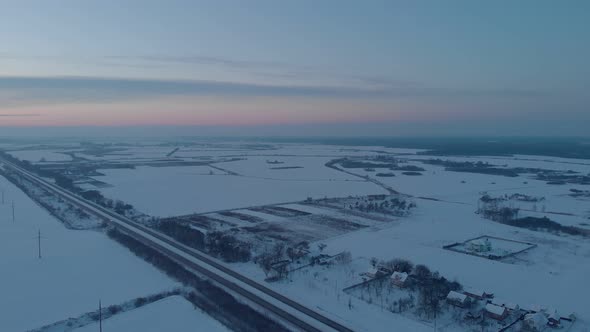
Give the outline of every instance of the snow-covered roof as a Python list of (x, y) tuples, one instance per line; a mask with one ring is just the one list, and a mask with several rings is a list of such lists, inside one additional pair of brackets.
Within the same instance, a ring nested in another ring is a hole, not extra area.
[(496, 305), (505, 307), (510, 310), (517, 310), (520, 308), (518, 304), (506, 301), (507, 300), (495, 298), (492, 303)]
[(464, 293), (468, 293), (474, 295), (482, 297), (484, 297), (485, 293), (486, 292), (476, 289), (469, 288), (464, 291)]
[(403, 282), (407, 279), (408, 275), (407, 273), (403, 272), (394, 272), (391, 277), (391, 279), (396, 281)]
[(531, 305), (530, 308), (531, 311), (540, 312), (545, 312), (547, 311), (547, 307), (543, 305), (535, 304), (533, 305)]
[(553, 311), (549, 316), (549, 317), (547, 318), (556, 320), (559, 321), (560, 319), (560, 315), (556, 312), (558, 311)]
[(502, 307), (489, 303), (485, 305), (485, 310), (489, 312), (500, 316), (504, 314), (506, 310), (506, 308)]
[(504, 306), (509, 309), (512, 310), (517, 310), (519, 309), (519, 305), (514, 303), (505, 303)]
[(531, 314), (526, 314), (524, 318), (524, 321), (531, 327), (533, 327), (540, 328), (544, 326), (546, 322), (546, 317), (541, 313), (533, 313)]
[(458, 292), (454, 291), (450, 291), (448, 295), (447, 294), (447, 299), (450, 300), (461, 302), (463, 302), (466, 300), (467, 296)]

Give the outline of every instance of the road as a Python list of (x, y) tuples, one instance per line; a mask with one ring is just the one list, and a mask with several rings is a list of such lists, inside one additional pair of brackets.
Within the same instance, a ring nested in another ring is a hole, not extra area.
[(352, 331), (351, 329), (297, 302), (292, 300), (249, 278), (244, 276), (202, 253), (184, 245), (156, 231), (84, 199), (39, 177), (35, 174), (28, 171), (12, 163), (0, 158), (0, 163), (15, 171), (28, 180), (63, 198), (84, 211), (100, 218), (111, 225), (178, 262), (187, 268), (205, 276), (254, 303), (303, 331)]

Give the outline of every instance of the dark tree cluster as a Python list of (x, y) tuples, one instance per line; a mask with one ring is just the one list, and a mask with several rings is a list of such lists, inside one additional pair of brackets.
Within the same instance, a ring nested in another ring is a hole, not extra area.
[(349, 205), (349, 208), (358, 210), (362, 212), (393, 213), (405, 214), (409, 213), (411, 209), (416, 207), (415, 203), (411, 202), (408, 202), (405, 200), (397, 198), (393, 198), (389, 199), (386, 199), (380, 202), (374, 201), (367, 199), (361, 202), (357, 202), (353, 205)]
[(213, 255), (220, 257), (227, 262), (246, 262), (251, 260), (251, 250), (250, 245), (239, 240), (233, 235), (217, 231), (207, 233), (206, 246), (208, 252)]
[(160, 269), (170, 276), (181, 282), (186, 286), (192, 287), (194, 291), (189, 293), (186, 297), (190, 302), (204, 311), (208, 314), (229, 326), (236, 331), (252, 332), (257, 331), (289, 331), (281, 325), (255, 310), (249, 306), (240, 302), (224, 290), (216, 286), (207, 280), (200, 279), (180, 265), (166, 256), (155, 250), (147, 246), (130, 236), (120, 232), (115, 229), (108, 230), (108, 236), (125, 246), (129, 249), (136, 255)]
[[(389, 271), (390, 274), (395, 271), (408, 273), (410, 277), (406, 283), (406, 287), (411, 290), (419, 292), (417, 307), (417, 314), (425, 316), (429, 318), (434, 318), (442, 311), (442, 304), (451, 290), (458, 291), (462, 289), (462, 285), (455, 281), (450, 281), (443, 277), (437, 272), (433, 272), (426, 266), (421, 264), (415, 265), (410, 261), (405, 259), (395, 259), (384, 262), (379, 262), (375, 259), (372, 259), (372, 264), (376, 267)], [(403, 303), (403, 308), (412, 307), (412, 303)], [(398, 310), (403, 311), (398, 302)]]
[(488, 208), (481, 211), (484, 217), (484, 218), (503, 223), (507, 223), (514, 219), (518, 216), (519, 208), (501, 207), (499, 208)]
[(205, 250), (205, 235), (200, 231), (178, 222), (170, 221), (162, 221), (156, 224), (157, 229), (167, 235), (188, 246), (200, 250)]
[(505, 224), (511, 225), (516, 227), (525, 228), (537, 231), (541, 230), (557, 234), (562, 233), (579, 236), (590, 237), (590, 232), (586, 229), (579, 228), (574, 226), (565, 226), (550, 219), (546, 217), (539, 218), (537, 217), (523, 217), (505, 222)]

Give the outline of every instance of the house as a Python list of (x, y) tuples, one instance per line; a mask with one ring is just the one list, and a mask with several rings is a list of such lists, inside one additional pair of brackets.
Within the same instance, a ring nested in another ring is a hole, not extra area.
[(372, 266), (369, 270), (361, 274), (361, 275), (372, 279), (378, 276), (379, 271), (377, 268), (373, 267)]
[(449, 304), (459, 307), (464, 308), (468, 306), (470, 302), (469, 298), (467, 295), (454, 291), (450, 291), (446, 299)]
[(494, 299), (491, 303), (496, 305), (504, 307), (510, 311), (508, 312), (516, 311), (520, 310), (520, 306), (517, 304), (498, 299)]
[(561, 322), (561, 319), (557, 312), (558, 311), (555, 311), (548, 316), (547, 325), (551, 327), (559, 327)]
[(385, 267), (379, 266), (375, 267), (371, 267), (367, 272), (361, 274), (361, 275), (372, 279), (375, 278), (383, 277), (391, 273), (391, 271)]
[(478, 300), (482, 300), (485, 298), (493, 298), (493, 294), (484, 292), (484, 291), (473, 289), (468, 289), (463, 291), (464, 294), (474, 299)]
[(391, 283), (401, 288), (405, 287), (408, 276), (408, 274), (404, 272), (394, 272), (391, 276)]
[(510, 311), (516, 311), (520, 310), (520, 308), (518, 304), (510, 303), (506, 303), (502, 305), (505, 307)]
[(529, 313), (524, 316), (522, 324), (522, 330), (525, 331), (536, 332), (541, 331), (543, 330), (545, 325), (546, 325), (547, 319), (544, 314), (540, 313)]
[(485, 306), (485, 315), (493, 319), (500, 321), (504, 320), (508, 315), (508, 310), (504, 307), (502, 307), (489, 303)]
[(546, 306), (542, 305), (535, 304), (530, 306), (528, 311), (530, 311), (534, 313), (543, 312), (547, 312), (548, 310)]

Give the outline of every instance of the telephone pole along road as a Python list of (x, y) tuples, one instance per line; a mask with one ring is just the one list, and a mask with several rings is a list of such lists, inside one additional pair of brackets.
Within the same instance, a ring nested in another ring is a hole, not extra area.
[(30, 181), (59, 196), (84, 211), (100, 218), (104, 221), (181, 264), (185, 267), (207, 277), (212, 280), (270, 312), (286, 322), (304, 331), (331, 331), (352, 332), (353, 330), (307, 307), (284, 296), (257, 282), (234, 271), (203, 253), (177, 242), (171, 238), (94, 203), (86, 200), (62, 188), (45, 180), (30, 172), (12, 163), (0, 158), (0, 165), (11, 169)]

